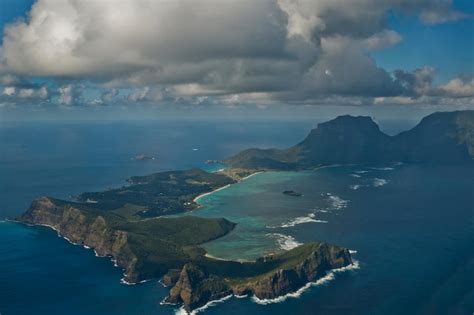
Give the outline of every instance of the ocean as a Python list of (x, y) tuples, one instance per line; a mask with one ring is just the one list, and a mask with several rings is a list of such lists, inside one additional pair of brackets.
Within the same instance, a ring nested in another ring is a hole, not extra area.
[[(263, 306), (250, 298), (232, 298), (202, 310), (205, 314), (471, 314), (474, 310), (474, 254), (472, 250), (474, 234), (474, 166), (394, 164), (388, 165), (334, 167), (296, 173), (270, 172), (257, 175), (199, 200), (203, 207), (191, 214), (206, 217), (225, 217), (239, 224), (231, 234), (204, 245), (210, 255), (231, 259), (252, 259), (263, 254), (289, 249), (301, 243), (323, 240), (350, 248), (358, 267), (328, 275), (325, 280), (292, 297)], [(0, 219), (13, 218), (25, 210), (34, 198), (43, 195), (68, 198), (84, 191), (94, 191), (122, 185), (127, 177), (166, 170), (199, 167), (213, 171), (217, 166), (203, 163), (208, 159), (221, 159), (248, 147), (286, 147), (299, 142), (318, 121), (212, 121), (139, 121), (117, 122), (5, 123), (0, 126)], [(2, 220), (0, 224), (0, 314), (175, 314), (179, 309), (158, 305), (168, 292), (157, 280), (129, 287), (120, 283), (121, 273), (108, 258), (96, 258), (93, 251), (72, 245), (48, 228), (26, 226)], [(412, 122), (393, 122), (381, 122), (382, 129), (392, 133), (412, 127)], [(154, 160), (137, 161), (132, 158), (141, 154), (153, 156)], [(301, 198), (282, 194), (285, 189), (302, 193)]]

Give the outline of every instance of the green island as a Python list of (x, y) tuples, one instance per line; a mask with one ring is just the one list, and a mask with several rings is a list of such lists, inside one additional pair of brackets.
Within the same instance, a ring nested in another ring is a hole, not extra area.
[(230, 295), (253, 295), (260, 299), (272, 299), (293, 292), (322, 277), (331, 269), (346, 267), (353, 263), (348, 249), (323, 242), (316, 242), (305, 244), (288, 251), (262, 257), (253, 262), (228, 261), (209, 257), (200, 245), (232, 232), (236, 224), (223, 218), (200, 218), (192, 216), (165, 217), (170, 214), (185, 213), (198, 208), (197, 199), (203, 195), (236, 183), (259, 171), (313, 169), (323, 165), (340, 164), (364, 164), (392, 162), (425, 162), (438, 163), (448, 161), (472, 163), (474, 155), (474, 110), (445, 113), (435, 113), (425, 118), (413, 129), (395, 136), (389, 136), (381, 132), (373, 120), (368, 117), (342, 116), (322, 124), (312, 131), (304, 141), (286, 150), (268, 149), (249, 149), (223, 161), (229, 167), (222, 172), (211, 173), (198, 169), (164, 172), (130, 178), (126, 186), (101, 192), (89, 192), (79, 195), (75, 201), (60, 200), (50, 197), (42, 197), (33, 201), (29, 209), (16, 220), (23, 223), (49, 226), (73, 243), (93, 248), (98, 256), (110, 256), (124, 271), (123, 281), (127, 283), (137, 283), (151, 279), (162, 278), (163, 284), (171, 286), (170, 293), (163, 303), (180, 304), (189, 312), (211, 301)]

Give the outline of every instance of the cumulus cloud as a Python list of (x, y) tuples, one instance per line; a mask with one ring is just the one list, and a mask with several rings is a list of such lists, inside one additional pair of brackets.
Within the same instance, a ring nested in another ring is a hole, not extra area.
[(16, 92), (16, 91), (15, 87), (5, 87), (3, 91), (3, 94), (7, 96), (11, 96), (15, 94)]
[(421, 13), (420, 17), (423, 22), (427, 24), (437, 24), (455, 21), (469, 17), (470, 16), (462, 12), (451, 9), (452, 1), (448, 0), (446, 1), (436, 1), (432, 3), (424, 9)]
[(111, 103), (116, 99), (119, 94), (119, 91), (116, 89), (112, 89), (103, 91), (101, 97), (101, 102), (106, 103)]
[(128, 99), (131, 101), (136, 102), (154, 102), (156, 103), (162, 101), (164, 98), (164, 93), (161, 89), (146, 87), (143, 88), (135, 89), (128, 95)]
[(84, 87), (81, 83), (80, 85), (70, 83), (66, 84), (60, 86), (57, 90), (55, 94), (57, 103), (64, 106), (78, 105), (87, 103), (83, 96)]
[(451, 97), (459, 98), (468, 97), (474, 97), (474, 76), (465, 76), (456, 78), (441, 86), (437, 88), (435, 93)]
[(431, 67), (422, 67), (413, 71), (395, 70), (394, 74), (397, 81), (403, 87), (403, 91), (405, 95), (412, 96), (417, 96), (427, 94), (432, 88), (432, 84), (434, 77), (435, 69)]
[[(298, 102), (339, 95), (350, 97), (411, 97), (432, 91), (432, 74), (426, 69), (413, 72), (399, 71), (393, 75), (377, 65), (370, 55), (371, 51), (389, 48), (399, 43), (403, 38), (388, 27), (387, 14), (392, 11), (417, 15), (423, 23), (434, 24), (463, 18), (464, 14), (453, 10), (449, 0), (231, 0), (224, 1), (208, 0), (123, 0), (119, 1), (101, 0), (37, 0), (26, 19), (6, 26), (0, 53), (0, 85), (15, 87), (13, 83), (20, 76), (38, 76), (71, 81), (92, 80), (107, 90), (96, 101), (104, 105), (119, 99), (134, 102), (161, 102), (173, 96), (178, 99), (212, 97), (228, 102), (251, 99), (252, 95), (258, 101), (273, 99)], [(72, 84), (60, 85), (54, 94), (59, 104), (72, 105), (80, 100), (79, 90)], [(467, 90), (465, 86), (455, 82), (439, 91)], [(14, 95), (27, 97), (37, 92), (15, 89)], [(118, 92), (122, 88), (132, 89), (128, 96), (122, 98)]]
[(0, 93), (0, 101), (1, 107), (13, 107), (17, 105), (35, 105), (33, 106), (43, 105), (49, 103), (51, 94), (47, 86), (43, 85), (26, 84), (25, 82), (16, 81), (16, 80), (14, 81), (8, 81), (8, 83), (16, 83), (19, 85), (4, 86)]
[(16, 97), (24, 99), (44, 99), (48, 98), (49, 94), (48, 88), (46, 86), (42, 86), (36, 87), (37, 86), (27, 87), (26, 87), (7, 86), (3, 88), (3, 95), (9, 97)]

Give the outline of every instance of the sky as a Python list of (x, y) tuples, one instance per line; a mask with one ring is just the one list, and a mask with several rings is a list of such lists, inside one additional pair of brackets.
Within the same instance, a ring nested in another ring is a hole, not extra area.
[(0, 26), (3, 30), (0, 40), (0, 120), (57, 119), (135, 119), (162, 116), (197, 117), (211, 115), (222, 117), (247, 117), (254, 114), (271, 117), (304, 117), (319, 113), (346, 113), (376, 114), (385, 118), (418, 115), (440, 110), (474, 109), (474, 0), (420, 0), (184, 0), (0, 0)]

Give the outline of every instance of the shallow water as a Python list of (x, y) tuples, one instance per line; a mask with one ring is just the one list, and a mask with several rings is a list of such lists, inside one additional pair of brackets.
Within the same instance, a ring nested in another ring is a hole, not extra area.
[[(360, 270), (336, 275), (334, 281), (323, 287), (312, 288), (298, 299), (262, 309), (250, 304), (232, 306), (238, 309), (233, 314), (241, 312), (257, 312), (267, 314), (283, 314), (287, 312), (313, 312), (319, 314), (469, 314), (474, 309), (473, 272), (474, 262), (473, 245), (474, 167), (460, 166), (399, 165), (389, 169), (384, 168), (350, 167), (327, 168), (313, 172), (273, 174), (269, 173), (250, 180), (241, 186), (256, 185), (260, 180), (259, 190), (248, 195), (233, 194), (231, 190), (221, 191), (202, 200), (206, 207), (200, 215), (210, 216), (212, 212), (220, 211), (231, 218), (244, 214), (245, 219), (239, 222), (239, 227), (232, 234), (205, 245), (211, 255), (231, 259), (241, 255), (252, 257), (251, 243), (267, 235), (268, 239), (261, 243), (264, 250), (272, 251), (282, 247), (278, 241), (271, 242), (271, 233), (278, 233), (293, 238), (293, 242), (308, 242), (314, 240), (323, 240), (345, 246), (358, 252), (353, 256), (360, 262)], [(300, 218), (305, 215), (312, 214), (328, 223), (308, 222), (286, 227), (280, 227), (295, 218)], [(303, 193), (302, 198), (283, 195), (282, 190), (290, 189)], [(230, 310), (222, 304), (209, 312), (213, 314)], [(387, 182), (381, 186), (374, 179), (383, 179)], [(354, 190), (349, 187), (356, 184), (362, 185), (360, 189)], [(251, 221), (252, 211), (258, 219), (256, 223)], [(359, 179), (349, 175), (356, 172), (362, 175)], [(272, 182), (273, 176), (286, 180)], [(260, 222), (271, 222), (271, 226), (266, 226)], [(241, 191), (246, 188), (234, 188)]]
[[(221, 159), (249, 146), (258, 147), (289, 146), (303, 137), (315, 122), (282, 123), (289, 133), (275, 138), (275, 122), (200, 122), (141, 121), (137, 122), (37, 123), (0, 123), (0, 315), (16, 314), (173, 314), (175, 310), (169, 307), (163, 307), (158, 304), (168, 292), (156, 281), (134, 286), (119, 284), (123, 273), (106, 258), (97, 258), (92, 251), (71, 245), (65, 240), (56, 236), (56, 232), (44, 227), (32, 227), (1, 221), (5, 218), (12, 218), (22, 213), (36, 197), (44, 195), (67, 198), (85, 191), (100, 190), (125, 184), (125, 179), (131, 176), (166, 170), (199, 167), (213, 171), (220, 165), (208, 165), (204, 163), (207, 159)], [(136, 161), (132, 158), (140, 154), (155, 156), (156, 160)]]

